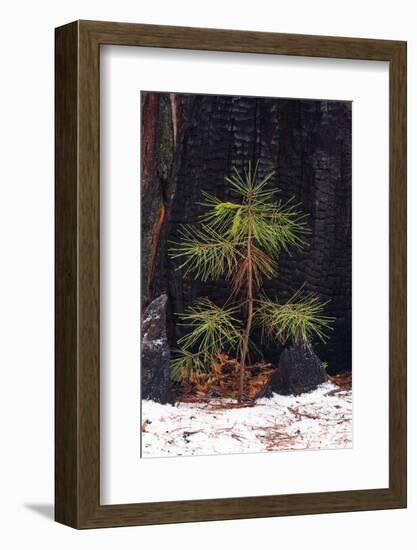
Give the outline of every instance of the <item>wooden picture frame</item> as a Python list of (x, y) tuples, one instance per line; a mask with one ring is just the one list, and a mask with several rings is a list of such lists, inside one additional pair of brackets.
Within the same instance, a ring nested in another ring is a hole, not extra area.
[[(87, 21), (77, 21), (56, 29), (56, 344), (56, 399), (55, 403), (56, 471), (55, 520), (75, 528), (91, 528), (201, 521), (401, 508), (406, 507), (406, 42), (394, 41), (221, 30)], [(389, 225), (389, 488), (317, 493), (115, 505), (100, 505), (99, 490), (100, 403), (99, 308), (99, 60), (100, 46), (106, 44), (315, 57), (389, 61), (390, 98), (389, 141), (389, 198), (390, 204)]]

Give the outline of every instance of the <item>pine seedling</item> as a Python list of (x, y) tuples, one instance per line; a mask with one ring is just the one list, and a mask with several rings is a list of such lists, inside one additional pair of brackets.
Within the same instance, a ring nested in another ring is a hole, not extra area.
[[(200, 218), (200, 225), (182, 225), (179, 230), (179, 241), (172, 244), (169, 253), (171, 258), (177, 260), (184, 274), (191, 273), (202, 281), (224, 278), (230, 282), (230, 296), (228, 302), (232, 302), (234, 306), (221, 308), (206, 299), (200, 300), (179, 317), (190, 330), (178, 343), (180, 347), (172, 362), (174, 380), (184, 379), (193, 372), (207, 372), (216, 354), (226, 347), (233, 350), (240, 363), (239, 390), (239, 401), (243, 399), (245, 370), (252, 328), (255, 321), (281, 341), (286, 341), (289, 337), (309, 343), (314, 335), (323, 337), (331, 321), (321, 315), (324, 307), (317, 298), (308, 296), (304, 299), (297, 293), (291, 301), (283, 306), (264, 297), (257, 298), (262, 288), (263, 280), (278, 277), (278, 258), (282, 251), (300, 250), (307, 244), (305, 239), (309, 232), (306, 226), (306, 217), (293, 200), (285, 201), (276, 200), (276, 190), (268, 186), (275, 172), (271, 172), (262, 178), (257, 178), (257, 166), (252, 170), (251, 162), (241, 175), (234, 167), (234, 175), (224, 178), (237, 198), (235, 202), (224, 200), (204, 192), (202, 205), (208, 209)], [(240, 311), (242, 322), (236, 316)], [(308, 322), (302, 317), (308, 314)]]

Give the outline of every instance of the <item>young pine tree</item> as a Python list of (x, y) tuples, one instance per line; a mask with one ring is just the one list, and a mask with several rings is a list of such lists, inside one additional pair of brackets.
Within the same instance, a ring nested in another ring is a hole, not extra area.
[(236, 170), (233, 176), (225, 178), (237, 198), (232, 202), (226, 202), (204, 192), (206, 212), (201, 218), (199, 225), (183, 225), (179, 231), (180, 240), (170, 248), (170, 257), (181, 260), (180, 269), (202, 280), (225, 278), (230, 281), (230, 296), (224, 307), (219, 307), (207, 298), (199, 299), (179, 317), (189, 330), (178, 342), (180, 347), (172, 361), (173, 377), (178, 380), (191, 379), (193, 373), (207, 372), (219, 351), (230, 350), (239, 359), (240, 367), (238, 400), (244, 399), (245, 368), (250, 344), (251, 333), (255, 323), (261, 326), (265, 335), (274, 337), (281, 342), (292, 341), (309, 345), (314, 335), (324, 339), (332, 318), (322, 315), (325, 305), (314, 295), (303, 296), (300, 291), (284, 304), (271, 300), (262, 293), (263, 278), (276, 278), (279, 255), (283, 251), (288, 252), (292, 249), (301, 249), (306, 243), (305, 238), (308, 233), (305, 223), (305, 217), (291, 201), (285, 202), (275, 200), (276, 189), (267, 188), (274, 171), (261, 178), (257, 178), (257, 165), (253, 171), (250, 163), (242, 175)]

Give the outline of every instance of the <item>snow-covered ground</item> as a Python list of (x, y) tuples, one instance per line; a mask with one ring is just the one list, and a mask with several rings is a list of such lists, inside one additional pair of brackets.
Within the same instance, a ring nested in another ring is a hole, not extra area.
[(174, 406), (159, 404), (145, 399), (142, 403), (142, 456), (146, 458), (150, 457), (223, 454), (288, 450), (349, 448), (352, 444), (352, 395), (350, 390), (343, 390), (329, 381), (313, 391), (299, 396), (284, 396), (275, 394), (270, 398), (259, 399), (255, 406), (239, 408), (225, 408), (225, 400), (212, 401), (208, 403), (178, 403)]

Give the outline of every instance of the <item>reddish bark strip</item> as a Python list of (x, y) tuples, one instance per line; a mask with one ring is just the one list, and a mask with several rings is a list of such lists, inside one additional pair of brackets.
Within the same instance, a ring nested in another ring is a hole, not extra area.
[(144, 192), (156, 176), (157, 172), (157, 165), (155, 151), (156, 131), (158, 99), (158, 94), (154, 93), (148, 93), (145, 100), (142, 111), (141, 136), (141, 162), (142, 188)]
[(152, 241), (151, 256), (149, 264), (149, 268), (147, 282), (147, 292), (148, 302), (151, 298), (151, 289), (152, 279), (155, 271), (157, 254), (160, 234), (161, 230), (165, 217), (166, 210), (165, 206), (162, 201), (159, 210), (158, 216), (154, 224), (152, 232)]
[(177, 131), (177, 97), (175, 93), (170, 93), (171, 110), (172, 114), (172, 118), (173, 136), (174, 146), (176, 145)]

